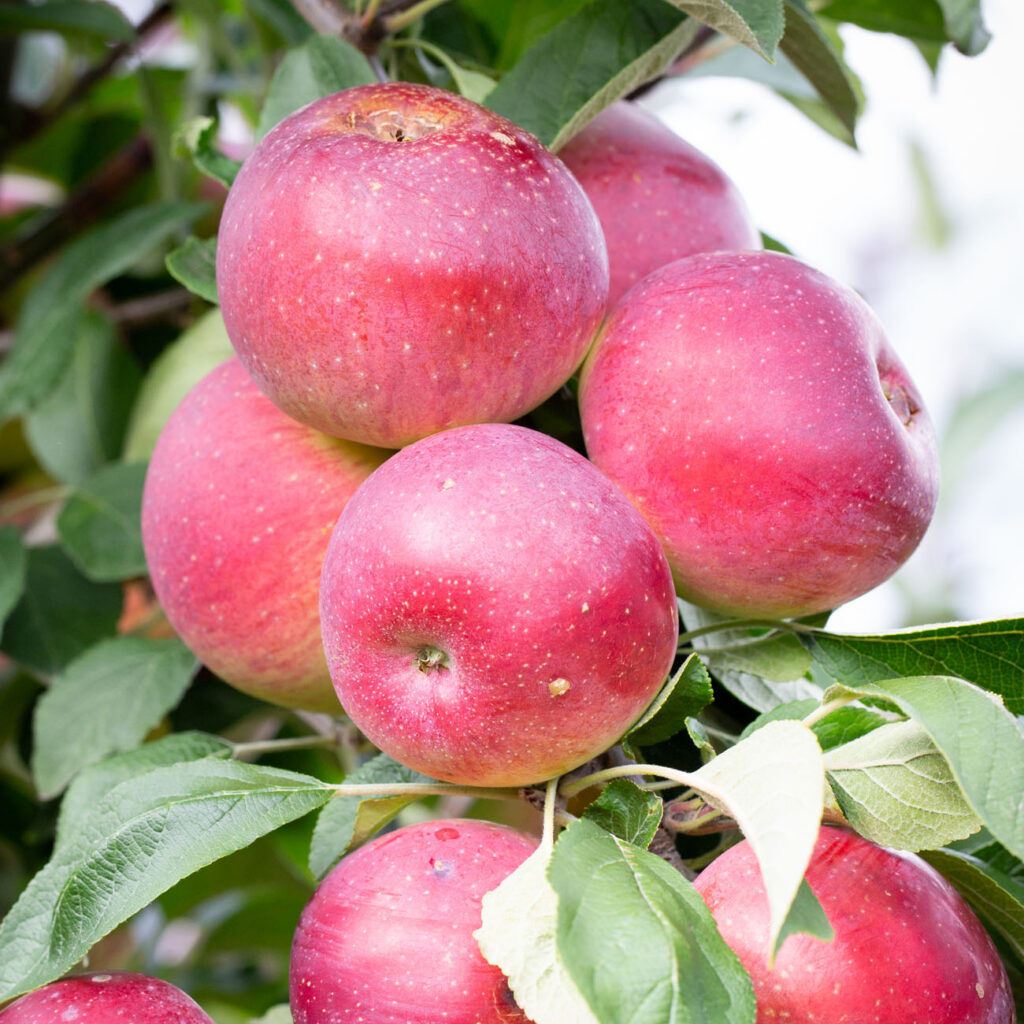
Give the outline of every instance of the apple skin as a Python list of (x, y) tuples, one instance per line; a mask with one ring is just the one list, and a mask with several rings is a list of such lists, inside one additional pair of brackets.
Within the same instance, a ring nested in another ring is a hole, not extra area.
[(484, 821), (451, 819), (412, 825), (381, 836), (344, 858), (324, 879), (300, 918), (293, 942), (290, 972), (290, 1003), (295, 1024), (433, 1024), (442, 1018), (448, 1024), (526, 1024), (528, 1019), (514, 1001), (502, 972), (485, 961), (472, 934), (481, 924), (482, 897), (497, 886), (531, 854), (537, 845), (533, 838), (508, 827)]
[(834, 939), (827, 943), (802, 933), (785, 938), (771, 970), (767, 967), (768, 907), (756, 858), (746, 840), (731, 848), (704, 869), (694, 883), (715, 918), (721, 934), (752, 976), (757, 1002), (757, 1024), (781, 1020), (897, 1024), (1014, 1024), (1016, 1016), (1007, 973), (985, 928), (950, 883), (916, 855), (884, 849), (847, 830), (825, 826), (820, 833), (805, 877), (833, 926)]
[(370, 740), (395, 759), (431, 777), (477, 786), (516, 786), (541, 781), (574, 768), (611, 746), (643, 711), (666, 679), (677, 646), (678, 622), (670, 571), (655, 535), (619, 490), (580, 455), (549, 436), (519, 426), (491, 424), (455, 428), (405, 447), (368, 479), (339, 516), (325, 559), (321, 584), (321, 620), (328, 663), (342, 707)]
[(228, 195), (218, 237), (217, 278), (225, 324), (239, 357), (270, 399), (295, 418), (331, 435), (384, 447), (397, 447), (454, 424), (517, 419), (555, 392), (579, 366), (604, 313), (608, 284), (607, 255), (598, 220), (577, 181), (532, 135), (470, 101), (428, 86), (394, 82), (352, 88), (311, 103), (285, 119), (264, 138), (244, 164)]
[(121, 1020), (135, 1024), (213, 1024), (212, 1019), (185, 993), (173, 985), (160, 979), (126, 971), (90, 972), (64, 978), (30, 992), (0, 1011), (0, 1023), (5, 1024), (60, 1024), (65, 1021), (77, 1024), (109, 1024)]
[(330, 533), (342, 508), (356, 488), (390, 453), (325, 436), (288, 418), (263, 395), (234, 356), (193, 386), (162, 430), (148, 468), (142, 506), (142, 538), (154, 590), (174, 629), (199, 659), (229, 684), (249, 694), (282, 706), (339, 712), (320, 642), (318, 600), (319, 573)]
[(606, 108), (561, 149), (558, 154), (582, 186), (597, 213), (607, 243), (610, 273), (609, 306), (613, 306), (629, 288), (658, 267), (696, 253), (723, 250), (761, 249), (763, 243), (744, 200), (734, 183), (715, 162), (670, 130), (650, 112), (624, 99)]
[(937, 501), (939, 476), (936, 437), (920, 396), (870, 308), (856, 293), (790, 256), (772, 252), (697, 254), (660, 268), (631, 290), (610, 316), (580, 375), (580, 411), (586, 449), (593, 462), (622, 487), (650, 522), (666, 549), (680, 597), (724, 615), (798, 617), (826, 610), (869, 591), (892, 575), (916, 548), (929, 523)]

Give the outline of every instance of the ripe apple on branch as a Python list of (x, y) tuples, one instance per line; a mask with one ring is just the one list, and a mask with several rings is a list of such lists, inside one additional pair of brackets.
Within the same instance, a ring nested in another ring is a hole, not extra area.
[[(531, 1021), (535, 1024), (755, 1024), (773, 1015), (1015, 1024), (1012, 990), (1022, 975), (1024, 627), (1018, 620), (943, 624), (859, 637), (829, 630), (830, 610), (891, 578), (919, 543), (936, 508), (938, 449), (923, 399), (864, 299), (795, 256), (765, 251), (744, 201), (721, 167), (654, 121), (635, 97), (733, 43), (788, 62), (815, 90), (833, 132), (854, 131), (858, 89), (831, 32), (839, 13), (790, 2), (559, 0), (540, 9), (510, 1), (300, 3), (319, 36), (277, 4), (254, 36), (239, 11), (208, 27), (219, 56), (278, 32), (267, 88), (240, 98), (254, 132), (245, 162), (230, 160), (210, 118), (192, 122), (179, 136), (198, 168), (229, 187), (224, 205), (167, 258), (170, 272), (196, 293), (182, 325), (216, 302), (237, 356), (204, 377), (154, 368), (145, 402), (173, 407), (149, 463), (83, 453), (136, 352), (183, 354), (183, 339), (138, 342), (113, 297), (134, 286), (128, 237), (146, 251), (200, 217), (198, 207), (155, 201), (105, 220), (28, 287), (11, 354), (0, 371), (0, 409), (23, 417), (31, 454), (72, 490), (42, 547), (43, 516), (27, 532), (0, 530), (0, 558), (13, 567), (2, 645), (18, 671), (0, 679), (0, 699), (16, 710), (0, 748), (36, 818), (19, 830), (47, 836), (0, 927), (0, 997), (4, 1024), (40, 1005), (89, 1022), (97, 984), (126, 997), (102, 1012), (158, 1023), (160, 1010), (131, 1000), (165, 989), (133, 969), (159, 971), (201, 998), (196, 1023), (339, 1024), (344, 1021)], [(910, 17), (912, 38), (980, 47), (983, 29), (974, 3), (947, 25), (927, 1)], [(175, 639), (119, 613), (123, 583), (148, 586)], [(90, 428), (54, 436), (91, 387)], [(95, 32), (117, 31), (92, 4), (73, 13)], [(91, 977), (58, 979), (88, 957)], [(72, 17), (46, 4), (32, 18)]]

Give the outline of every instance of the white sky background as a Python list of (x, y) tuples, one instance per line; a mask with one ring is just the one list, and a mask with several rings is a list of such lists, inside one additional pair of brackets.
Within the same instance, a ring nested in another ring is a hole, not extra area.
[[(983, 8), (993, 40), (979, 57), (967, 58), (946, 47), (935, 81), (914, 46), (901, 38), (844, 28), (847, 61), (861, 79), (867, 99), (856, 151), (833, 139), (765, 87), (734, 78), (690, 77), (663, 85), (644, 102), (674, 130), (716, 160), (739, 185), (761, 229), (781, 240), (800, 258), (859, 290), (877, 311), (892, 342), (918, 384), (941, 434), (959, 397), (1014, 368), (1024, 371), (1024, 98), (1017, 41), (1024, 36), (1024, 4), (1019, 0), (990, 0)], [(944, 579), (953, 581), (956, 616), (967, 619), (1024, 615), (1024, 401), (976, 451), (958, 489), (945, 493), (940, 514), (918, 552), (892, 582), (837, 611), (829, 626), (850, 631), (895, 628), (907, 615), (903, 587), (924, 598), (936, 594)], [(936, 250), (922, 229), (922, 204), (910, 157), (913, 142), (922, 147), (952, 234), (946, 245)]]

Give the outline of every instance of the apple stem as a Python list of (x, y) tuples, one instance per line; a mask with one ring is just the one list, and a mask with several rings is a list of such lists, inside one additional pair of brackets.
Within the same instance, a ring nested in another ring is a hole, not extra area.
[(282, 739), (278, 739), (235, 743), (232, 748), (232, 757), (238, 759), (260, 755), (266, 753), (276, 753), (282, 751), (312, 748), (326, 746), (333, 746), (335, 742), (334, 736), (314, 735)]
[[(798, 633), (808, 633), (813, 632), (814, 628), (796, 622), (768, 619), (732, 619), (714, 623), (682, 633), (679, 638), (679, 645), (682, 646), (689, 643), (694, 639), (717, 632), (757, 628), (765, 628), (774, 631), (780, 631)], [(763, 640), (762, 636), (753, 638), (758, 641)]]
[(543, 818), (543, 828), (541, 842), (541, 847), (550, 850), (554, 843), (555, 817), (557, 804), (558, 788), (560, 777), (555, 777), (547, 782), (545, 790)]
[(680, 786), (690, 787), (694, 777), (691, 773), (676, 770), (665, 766), (642, 764), (626, 764), (608, 768), (574, 780), (563, 787), (560, 792), (562, 797), (566, 799), (590, 787), (633, 775), (654, 775), (671, 781)]
[(522, 800), (522, 793), (521, 789), (480, 787), (470, 787), (440, 782), (412, 783), (340, 784), (329, 787), (334, 790), (335, 796), (377, 798), (399, 796), (463, 795), (481, 799)]
[(829, 715), (832, 711), (851, 703), (857, 699), (852, 695), (848, 695), (839, 697), (824, 703), (816, 710), (810, 713), (801, 720), (805, 726), (810, 727)]
[(390, 35), (398, 32), (412, 24), (424, 16), (430, 11), (448, 1), (446, 0), (420, 0), (407, 9), (394, 14), (384, 19), (384, 25), (386, 34)]

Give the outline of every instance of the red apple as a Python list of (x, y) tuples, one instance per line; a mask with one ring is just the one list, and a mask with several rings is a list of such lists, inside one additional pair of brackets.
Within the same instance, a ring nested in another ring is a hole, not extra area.
[(866, 592), (887, 579), (917, 547), (935, 509), (939, 476), (935, 435), (919, 393), (888, 342), (875, 315), (856, 293), (792, 257), (772, 252), (702, 254), (686, 258), (653, 272), (627, 295), (611, 315), (581, 374), (580, 409), (586, 448), (592, 460), (626, 492), (651, 523), (666, 549), (680, 596), (723, 614), (786, 617), (825, 611)]
[(481, 924), (481, 900), (535, 850), (535, 839), (507, 827), (478, 820), (439, 820), (406, 827), (379, 837), (343, 859), (322, 882), (302, 915), (293, 941), (290, 975), (290, 1003), (295, 1024), (436, 1024), (524, 1024), (528, 1020), (514, 1001), (502, 972), (485, 961), (472, 934)]
[(770, 970), (767, 964), (769, 909), (756, 859), (746, 840), (726, 851), (698, 876), (695, 885), (709, 907), (723, 937), (752, 976), (757, 1002), (757, 1024), (783, 1020), (899, 1024), (1014, 1024), (1016, 1015), (1005, 967), (984, 927), (952, 886), (919, 857), (882, 848), (845, 829), (823, 827), (805, 877), (829, 918), (835, 934), (829, 943), (801, 933), (785, 939)]
[(142, 520), (143, 541), (154, 589), (174, 629), (201, 661), (234, 687), (280, 705), (339, 711), (320, 642), (318, 602), (319, 573), (331, 530), (343, 506), (362, 481), (389, 453), (329, 437), (291, 420), (264, 396), (233, 357), (206, 376), (186, 396), (163, 429), (149, 465), (143, 497)]
[(556, 391), (578, 367), (603, 314), (608, 287), (606, 251), (597, 218), (575, 178), (532, 135), (468, 100), (428, 86), (396, 82), (351, 88), (308, 105), (275, 126), (246, 161), (228, 196), (218, 237), (217, 280), (227, 330), (239, 356), (268, 396), (288, 414), (326, 433), (375, 445), (395, 448), (448, 426), (518, 418)]
[(603, 111), (558, 152), (582, 186), (597, 213), (607, 242), (610, 272), (609, 305), (614, 305), (629, 288), (655, 269), (677, 259), (700, 252), (762, 248), (761, 237), (736, 186), (715, 162), (670, 130), (654, 116), (636, 104), (621, 100)]
[(0, 1012), (1, 1024), (112, 1024), (118, 1020), (130, 1024), (213, 1024), (212, 1020), (189, 996), (168, 982), (136, 973), (120, 971), (90, 973), (68, 977), (54, 982), (21, 997)]
[(406, 765), (437, 778), (471, 785), (514, 786), (546, 779), (576, 767), (612, 745), (645, 708), (665, 680), (677, 646), (678, 624), (670, 571), (653, 532), (617, 488), (579, 454), (547, 436), (520, 426), (493, 424), (458, 428), (429, 437), (400, 451), (370, 477), (345, 508), (331, 537), (321, 583), (321, 618), (330, 673), (344, 709), (374, 744)]

